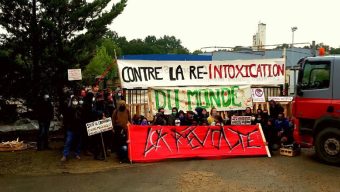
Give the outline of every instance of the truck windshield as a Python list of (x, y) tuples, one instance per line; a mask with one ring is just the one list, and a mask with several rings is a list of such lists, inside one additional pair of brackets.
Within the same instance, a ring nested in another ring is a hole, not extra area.
[(330, 63), (328, 62), (317, 62), (317, 63), (305, 61), (307, 62), (304, 64), (302, 73), (299, 80), (300, 86), (302, 90), (319, 89), (321, 89), (328, 88), (330, 83)]

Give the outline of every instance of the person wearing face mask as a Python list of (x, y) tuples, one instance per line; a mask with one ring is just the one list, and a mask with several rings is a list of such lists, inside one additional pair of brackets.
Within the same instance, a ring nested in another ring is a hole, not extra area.
[(195, 113), (192, 111), (187, 111), (186, 125), (189, 126), (193, 126), (198, 124), (195, 118)]
[(205, 119), (206, 121), (208, 117), (209, 117), (206, 109), (199, 107), (197, 107), (196, 109), (195, 107), (196, 115), (197, 113), (196, 118), (198, 122), (198, 124), (202, 124), (202, 123)]
[(117, 109), (113, 112), (112, 119), (112, 123), (114, 127), (113, 131), (114, 133), (114, 144), (113, 149), (117, 152), (119, 160), (121, 161), (125, 161), (126, 157), (127, 151), (125, 151), (127, 143), (126, 144), (127, 138), (128, 124), (131, 124), (131, 116), (129, 111), (126, 107), (126, 104), (124, 100), (120, 100), (118, 103)]
[(124, 100), (125, 100), (125, 98), (123, 94), (123, 90), (119, 87), (115, 90), (114, 99), (114, 104), (117, 108), (119, 101)]
[(278, 117), (275, 122), (276, 139), (276, 142), (281, 144), (288, 145), (286, 144), (291, 144), (293, 141), (293, 131), (290, 125), (288, 120), (284, 117), (284, 115), (281, 111), (279, 114), (278, 112)]
[(215, 123), (215, 118), (217, 114), (218, 116), (217, 109), (214, 107), (212, 107), (210, 113), (210, 115), (207, 120), (209, 125), (211, 125), (214, 121)]
[(165, 112), (164, 107), (163, 109), (162, 107), (158, 109), (158, 112), (155, 117), (154, 120), (153, 124), (156, 125), (167, 125), (167, 121), (166, 117), (164, 113)]
[(147, 118), (143, 117), (142, 118), (140, 125), (144, 126), (149, 125)]
[(180, 125), (183, 126), (187, 124), (186, 121), (186, 119), (184, 111), (180, 110), (178, 113), (178, 120), (180, 121)]
[(81, 112), (81, 106), (79, 103), (79, 98), (75, 96), (74, 95), (71, 99), (71, 103), (66, 112), (65, 121), (66, 134), (66, 138), (63, 152), (63, 156), (61, 159), (62, 162), (66, 161), (69, 156), (71, 147), (73, 143), (76, 147), (75, 152), (75, 157), (80, 160), (81, 140), (82, 121)]
[(259, 113), (255, 115), (254, 125), (255, 123), (255, 125), (259, 123), (259, 125), (260, 123), (262, 127), (264, 127), (264, 123), (265, 123), (263, 118), (261, 114), (259, 114)]
[(38, 151), (42, 150), (49, 149), (48, 137), (50, 125), (50, 123), (54, 116), (54, 109), (50, 100), (50, 98), (48, 94), (44, 94), (42, 98), (40, 98), (35, 110), (37, 113), (37, 119), (39, 124), (39, 128), (37, 145), (37, 149)]
[(168, 119), (168, 125), (174, 126), (175, 124), (175, 120), (178, 119), (178, 109), (175, 107), (172, 108), (172, 113), (169, 115), (167, 119)]

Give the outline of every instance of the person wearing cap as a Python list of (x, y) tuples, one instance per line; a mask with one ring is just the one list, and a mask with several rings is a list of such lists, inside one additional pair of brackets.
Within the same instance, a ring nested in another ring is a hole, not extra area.
[(39, 124), (39, 128), (37, 146), (37, 150), (42, 150), (49, 149), (48, 137), (50, 125), (50, 123), (54, 116), (54, 109), (50, 100), (49, 94), (45, 94), (39, 101), (35, 109), (37, 113), (37, 119)]

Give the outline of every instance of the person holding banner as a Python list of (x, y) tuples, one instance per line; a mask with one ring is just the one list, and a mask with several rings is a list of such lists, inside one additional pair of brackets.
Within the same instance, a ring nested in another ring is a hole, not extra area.
[[(91, 89), (87, 94), (85, 98), (85, 104), (84, 108), (85, 112), (86, 122), (91, 122), (99, 120), (105, 118), (105, 113), (101, 104), (101, 102), (103, 99), (99, 93), (99, 85), (97, 84), (93, 84)], [(97, 134), (97, 135), (90, 136), (89, 140), (90, 142), (91, 147), (93, 147), (93, 151), (94, 159), (99, 160), (103, 160), (105, 159), (104, 152), (102, 148), (101, 141), (101, 136)]]

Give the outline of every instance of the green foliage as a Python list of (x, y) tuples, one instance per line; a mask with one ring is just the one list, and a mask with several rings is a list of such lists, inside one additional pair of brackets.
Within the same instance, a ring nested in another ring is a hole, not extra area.
[[(31, 86), (20, 87), (30, 93), (30, 87), (36, 88), (40, 90), (45, 89), (53, 91), (67, 82), (67, 69), (77, 67), (84, 68), (90, 61), (97, 52), (102, 54), (102, 50), (96, 52), (96, 48), (108, 30), (107, 27), (124, 9), (128, 0), (121, 0), (114, 4), (106, 12), (110, 0), (94, 0), (90, 2), (83, 0), (41, 0), (36, 2), (36, 8), (34, 5), (35, 0), (30, 1), (24, 0), (9, 1), (7, 0), (0, 0), (0, 26), (7, 31), (1, 34), (3, 46), (10, 51), (6, 58), (7, 65), (13, 66), (18, 65), (27, 72), (23, 74), (26, 81), (35, 85)], [(108, 54), (112, 54), (112, 48), (107, 49)], [(36, 9), (36, 16), (33, 14)]]
[[(85, 68), (83, 73), (83, 77), (86, 83), (90, 84), (94, 83), (96, 77), (100, 76), (109, 66), (111, 66), (116, 56), (115, 54), (119, 55), (121, 52), (119, 48), (113, 43), (111, 39), (105, 38), (106, 39), (102, 39), (100, 47), (97, 47), (97, 50), (95, 55), (90, 62)], [(109, 71), (105, 78), (109, 79), (118, 78), (118, 71), (116, 63)]]
[(340, 54), (340, 48), (331, 48), (330, 53), (331, 54)]
[(192, 53), (195, 55), (198, 55), (204, 53), (200, 50), (196, 50)]
[(188, 49), (182, 46), (180, 40), (173, 36), (168, 36), (166, 35), (162, 37), (157, 39), (155, 36), (147, 36), (144, 40), (140, 39), (134, 39), (129, 41), (124, 37), (119, 37), (117, 33), (113, 32), (108, 32), (106, 36), (110, 38), (121, 48), (122, 54), (126, 55), (149, 54), (187, 54), (189, 53)]
[(278, 46), (274, 49), (280, 49), (289, 48), (290, 46), (290, 45), (285, 43), (283, 44)]

